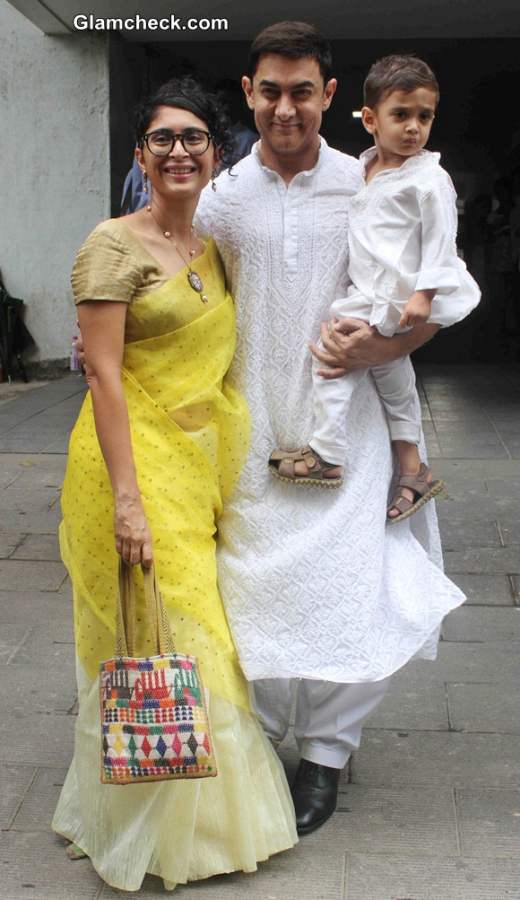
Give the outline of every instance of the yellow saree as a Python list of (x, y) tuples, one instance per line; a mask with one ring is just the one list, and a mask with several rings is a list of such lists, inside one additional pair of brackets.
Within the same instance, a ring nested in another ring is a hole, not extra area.
[[(117, 559), (114, 545), (112, 492), (95, 430), (91, 399), (87, 396), (72, 434), (62, 498), (63, 520), (60, 530), (61, 552), (73, 583), (79, 705), (74, 757), (53, 820), (53, 829), (82, 847), (105, 882), (122, 890), (137, 890), (147, 872), (163, 877), (165, 887), (234, 870), (254, 871), (258, 861), (295, 844), (294, 814), (282, 767), (249, 707), (247, 686), (242, 676), (217, 586), (215, 551), (216, 519), (239, 474), (247, 448), (249, 425), (244, 401), (225, 380), (236, 343), (234, 309), (213, 242), (192, 266), (202, 278), (209, 302), (203, 305), (186, 280), (186, 269), (167, 279), (121, 219), (99, 225), (78, 254), (73, 282), (76, 299), (125, 299), (130, 294), (122, 377), (131, 426), (132, 444), (139, 485), (152, 534), (157, 575), (179, 651), (197, 656), (209, 698), (209, 711), (219, 774), (215, 779), (120, 786), (102, 785), (99, 778), (100, 731), (98, 692), (99, 663), (114, 654)], [(145, 631), (136, 650), (139, 656), (148, 652)], [(138, 603), (144, 616), (144, 601), (137, 571)]]

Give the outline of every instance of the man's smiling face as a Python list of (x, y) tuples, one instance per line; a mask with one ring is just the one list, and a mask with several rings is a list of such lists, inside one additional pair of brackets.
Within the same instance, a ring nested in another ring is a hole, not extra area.
[(317, 60), (311, 57), (293, 59), (275, 54), (266, 54), (261, 56), (252, 80), (245, 75), (242, 82), (248, 105), (254, 112), (255, 122), (262, 141), (262, 147), (275, 157), (282, 158), (305, 156), (317, 150), (319, 129), (321, 125), (323, 111), (329, 108), (336, 86), (336, 82), (333, 78), (325, 85)]

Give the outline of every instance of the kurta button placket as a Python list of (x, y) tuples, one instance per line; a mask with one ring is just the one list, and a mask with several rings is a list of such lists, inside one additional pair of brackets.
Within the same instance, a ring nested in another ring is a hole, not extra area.
[(287, 275), (293, 276), (297, 274), (298, 270), (298, 219), (299, 197), (300, 190), (298, 182), (300, 176), (296, 176), (287, 187), (284, 200), (284, 261)]

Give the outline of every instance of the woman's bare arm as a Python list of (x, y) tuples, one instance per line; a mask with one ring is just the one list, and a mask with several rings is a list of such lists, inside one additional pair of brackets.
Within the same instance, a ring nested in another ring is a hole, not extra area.
[(121, 381), (121, 369), (124, 346), (124, 333), (127, 304), (110, 301), (86, 301), (78, 305), (78, 318), (87, 366), (87, 379), (91, 392), (96, 430), (103, 455), (106, 463), (114, 497), (116, 551), (128, 562), (134, 565), (138, 563), (149, 566), (152, 560), (151, 538), (139, 490), (132, 449), (128, 411)]

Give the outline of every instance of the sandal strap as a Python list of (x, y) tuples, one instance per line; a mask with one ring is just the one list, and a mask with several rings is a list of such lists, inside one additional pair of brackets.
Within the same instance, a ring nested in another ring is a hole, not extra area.
[[(318, 479), (325, 477), (323, 473), (336, 465), (326, 461), (315, 451), (308, 444), (298, 450), (290, 451), (278, 450), (271, 453), (269, 461), (270, 464), (275, 464), (281, 475), (297, 480), (301, 478), (312, 477)], [(303, 462), (307, 470), (307, 475), (300, 475), (295, 473), (295, 466), (297, 462)]]
[(279, 461), (292, 459), (297, 460), (301, 458), (301, 450), (275, 450), (270, 454), (269, 461), (272, 462), (279, 462)]
[(398, 509), (400, 513), (404, 513), (408, 511), (413, 506), (415, 501), (411, 501), (407, 498), (401, 495), (397, 495), (390, 504), (388, 508), (390, 510), (394, 508)]
[(407, 488), (413, 491), (419, 498), (430, 489), (430, 485), (428, 482), (428, 478), (430, 475), (430, 469), (422, 462), (419, 471), (416, 475), (408, 474), (400, 476), (398, 483), (398, 488)]
[(320, 471), (327, 467), (331, 467), (308, 445), (307, 444), (301, 451), (302, 460), (306, 465), (309, 470)]
[(297, 474), (295, 467), (298, 462), (304, 463), (308, 474), (314, 474), (320, 470), (314, 455), (309, 447), (304, 447), (297, 451), (290, 451), (283, 456), (279, 463), (278, 469), (281, 474), (291, 478), (303, 477)]

